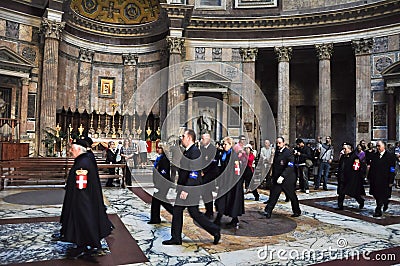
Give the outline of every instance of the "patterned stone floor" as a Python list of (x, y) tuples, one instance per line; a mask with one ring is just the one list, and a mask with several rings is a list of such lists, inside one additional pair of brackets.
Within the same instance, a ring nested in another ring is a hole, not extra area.
[[(295, 218), (290, 217), (291, 213), (290, 203), (285, 203), (283, 194), (274, 211), (271, 219), (266, 219), (259, 213), (264, 207), (263, 201), (268, 200), (268, 191), (261, 191), (261, 200), (256, 202), (251, 194), (245, 194), (246, 214), (240, 217), (240, 228), (236, 230), (223, 227), (220, 245), (213, 245), (211, 236), (196, 225), (185, 211), (182, 246), (163, 246), (160, 242), (170, 238), (170, 227), (171, 217), (166, 211), (162, 210), (163, 222), (158, 225), (148, 225), (150, 204), (143, 201), (143, 194), (138, 196), (129, 189), (113, 188), (103, 188), (108, 214), (117, 216), (121, 221), (122, 231), (112, 235), (103, 242), (111, 247), (111, 252), (103, 257), (109, 258), (118, 251), (118, 257), (132, 255), (132, 249), (113, 243), (125, 233), (133, 238), (148, 261), (139, 262), (132, 260), (126, 260), (122, 263), (118, 263), (114, 260), (99, 260), (98, 265), (282, 265), (309, 265), (321, 263), (338, 265), (338, 260), (348, 257), (355, 257), (340, 262), (350, 262), (354, 265), (366, 265), (366, 258), (374, 261), (374, 265), (390, 265), (400, 263), (400, 223), (381, 224), (374, 221), (400, 217), (400, 199), (395, 192), (388, 212), (381, 218), (371, 218), (371, 211), (374, 207), (374, 201), (368, 199), (364, 210), (359, 211), (354, 200), (346, 199), (345, 205), (349, 206), (342, 212), (334, 211), (336, 187), (331, 185), (328, 191), (311, 191), (310, 194), (297, 193), (301, 202), (302, 216)], [(58, 228), (57, 220), (44, 222), (39, 219), (59, 217), (62, 205), (36, 205), (16, 204), (4, 201), (7, 196), (29, 191), (25, 189), (7, 189), (0, 192), (0, 265), (16, 263), (36, 263), (40, 265), (57, 261), (54, 265), (71, 265), (78, 262), (68, 262), (65, 258), (65, 249), (67, 244), (49, 241), (49, 235)], [(376, 256), (387, 251), (385, 260), (377, 260)], [(137, 175), (151, 175), (150, 171), (141, 170)], [(152, 190), (149, 184), (141, 184), (151, 194)], [(141, 191), (141, 187), (137, 185), (136, 191)], [(228, 222), (229, 218), (225, 217), (223, 222)], [(81, 266), (87, 263), (79, 260)], [(17, 222), (12, 222), (18, 219), (24, 219)], [(93, 265), (93, 261), (86, 264)], [(365, 220), (362, 216), (370, 218)]]

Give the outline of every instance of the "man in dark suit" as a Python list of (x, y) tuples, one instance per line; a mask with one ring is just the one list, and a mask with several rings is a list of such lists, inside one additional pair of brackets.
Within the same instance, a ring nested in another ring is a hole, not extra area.
[(371, 159), (370, 169), (369, 170), (368, 177), (370, 184), (370, 194), (374, 196), (377, 206), (375, 210), (374, 217), (378, 217), (382, 216), (382, 205), (385, 212), (388, 208), (389, 199), (391, 196), (392, 187), (394, 182), (396, 158), (394, 154), (391, 153), (386, 150), (386, 143), (382, 141), (377, 141), (376, 148), (377, 146), (377, 152)]
[(217, 150), (215, 146), (211, 143), (211, 139), (210, 134), (206, 133), (202, 135), (201, 142), (201, 147), (200, 147), (202, 162), (202, 169), (201, 173), (202, 179), (202, 184), (205, 184), (202, 187), (202, 197), (205, 204), (206, 211), (205, 214), (208, 218), (213, 218), (213, 197), (212, 192), (215, 188), (214, 181), (218, 174), (218, 169), (216, 157)]
[(200, 212), (198, 207), (200, 196), (200, 188), (195, 187), (201, 185), (201, 179), (200, 175), (201, 165), (201, 154), (199, 149), (194, 144), (196, 137), (196, 133), (191, 129), (187, 129), (182, 137), (182, 144), (185, 148), (182, 159), (181, 159), (179, 168), (179, 174), (177, 190), (177, 196), (175, 204), (173, 208), (173, 214), (171, 230), (171, 239), (163, 241), (162, 244), (167, 245), (182, 245), (182, 238), (181, 238), (183, 222), (183, 211), (187, 208), (190, 215), (197, 224), (198, 224), (210, 234), (214, 236), (213, 244), (218, 244), (221, 236), (219, 227), (207, 219), (207, 217)]
[(297, 217), (301, 215), (301, 212), (297, 196), (295, 192), (296, 176), (294, 168), (294, 157), (291, 151), (285, 146), (285, 142), (283, 137), (278, 137), (276, 140), (276, 149), (275, 156), (273, 161), (272, 170), (272, 181), (273, 185), (271, 189), (270, 196), (267, 206), (265, 207), (265, 211), (264, 215), (269, 219), (282, 191), (284, 191), (286, 195), (289, 199), (291, 203), (293, 214), (290, 216)]

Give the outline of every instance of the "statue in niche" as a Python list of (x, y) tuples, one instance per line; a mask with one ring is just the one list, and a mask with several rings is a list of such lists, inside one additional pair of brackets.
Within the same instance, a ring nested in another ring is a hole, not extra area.
[(198, 124), (200, 131), (201, 134), (208, 133), (212, 134), (214, 127), (214, 119), (212, 113), (212, 112), (207, 106), (207, 108), (203, 110), (200, 112), (200, 116), (198, 120)]

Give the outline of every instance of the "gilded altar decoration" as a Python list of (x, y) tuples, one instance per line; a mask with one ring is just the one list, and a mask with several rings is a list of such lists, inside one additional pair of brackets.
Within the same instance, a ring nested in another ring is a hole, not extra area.
[(115, 78), (101, 77), (99, 77), (99, 97), (106, 98), (114, 98), (114, 94)]
[(158, 0), (144, 0), (140, 1), (130, 0), (119, 1), (105, 0), (72, 0), (70, 6), (73, 11), (83, 16), (97, 21), (114, 24), (138, 24), (152, 22), (158, 19), (160, 12), (160, 5)]

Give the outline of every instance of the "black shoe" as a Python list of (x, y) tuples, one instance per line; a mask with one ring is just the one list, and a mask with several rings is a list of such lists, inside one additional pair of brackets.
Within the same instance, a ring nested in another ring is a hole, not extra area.
[(298, 217), (302, 214), (298, 213), (295, 213), (290, 216), (292, 217)]
[(264, 204), (268, 204), (269, 202), (269, 200), (263, 202)]
[(314, 187), (314, 190), (319, 190), (319, 187)]
[(326, 187), (323, 188), (324, 191), (328, 191), (328, 188)]
[(51, 235), (51, 241), (64, 241), (64, 237), (59, 233), (55, 233)]
[(182, 241), (181, 240), (169, 239), (171, 240), (166, 240), (161, 243), (164, 245), (181, 245), (182, 243)]
[(266, 211), (265, 216), (268, 220), (269, 219), (271, 218), (271, 213), (267, 212)]
[(146, 223), (148, 224), (160, 224), (161, 222), (161, 220), (151, 220)]
[(359, 209), (363, 209), (364, 205), (364, 201), (362, 201), (359, 205)]
[(220, 232), (218, 232), (214, 235), (214, 239), (213, 244), (216, 245), (219, 243), (221, 236)]
[(373, 217), (381, 217), (382, 215), (382, 213), (380, 212), (375, 212), (373, 215)]
[(339, 210), (344, 210), (344, 209), (343, 205), (342, 207), (337, 207), (334, 209)]
[(213, 213), (205, 213), (204, 215), (209, 219), (213, 219), (213, 215), (214, 217)]
[(383, 210), (384, 212), (387, 211), (388, 207), (388, 203), (385, 203), (383, 206)]
[(70, 259), (76, 259), (84, 255), (85, 255), (85, 248), (83, 247), (75, 247), (77, 248), (72, 248), (67, 250), (67, 258)]

